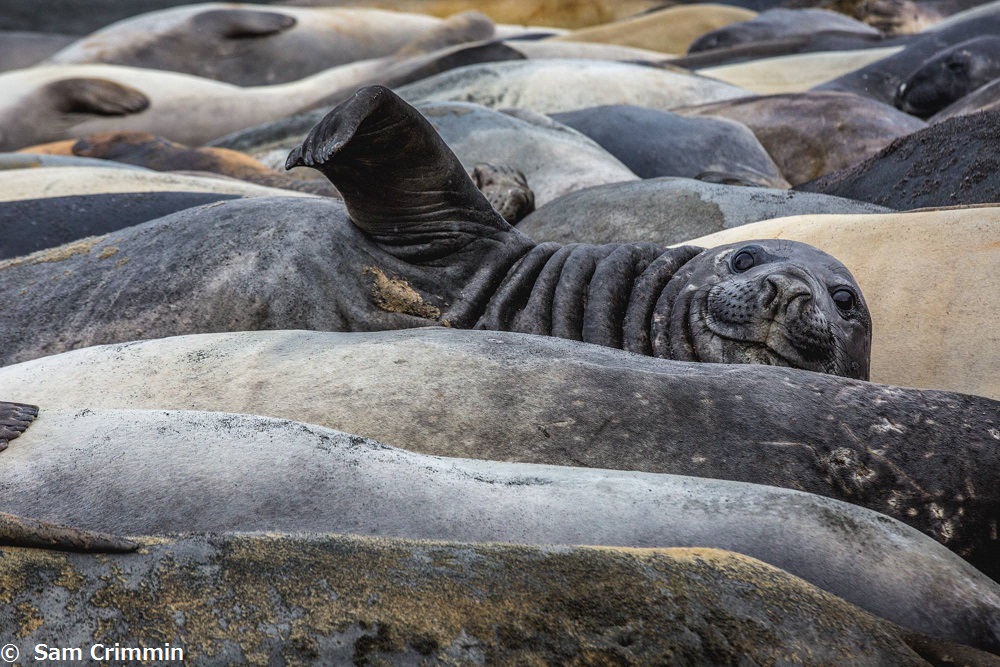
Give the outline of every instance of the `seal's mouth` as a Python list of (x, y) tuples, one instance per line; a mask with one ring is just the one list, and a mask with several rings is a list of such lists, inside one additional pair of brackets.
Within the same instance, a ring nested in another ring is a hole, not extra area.
[[(825, 318), (814, 308), (812, 291), (804, 285), (782, 290), (766, 279), (757, 284), (716, 284), (695, 295), (690, 311), (693, 342), (701, 360), (728, 363), (748, 363), (788, 367), (834, 374), (838, 373), (836, 341)], [(703, 341), (707, 335), (714, 339), (710, 344)]]

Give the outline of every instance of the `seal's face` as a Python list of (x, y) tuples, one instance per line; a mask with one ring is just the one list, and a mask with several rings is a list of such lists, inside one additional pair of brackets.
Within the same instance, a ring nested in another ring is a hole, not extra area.
[(870, 356), (871, 319), (860, 290), (849, 271), (834, 258), (810, 246), (794, 242), (766, 240), (734, 244), (707, 250), (691, 260), (671, 282), (680, 280), (684, 283), (667, 287), (674, 292), (670, 309), (671, 354), (673, 358), (722, 363), (750, 363), (785, 366), (868, 380)]

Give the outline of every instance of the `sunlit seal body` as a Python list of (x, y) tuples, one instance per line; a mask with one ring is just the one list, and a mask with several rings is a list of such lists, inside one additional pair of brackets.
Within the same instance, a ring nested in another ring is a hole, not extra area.
[[(245, 209), (238, 201), (180, 214), (92, 241), (75, 254), (26, 258), (0, 266), (0, 289), (8, 309), (0, 321), (3, 359), (8, 363), (85, 345), (183, 333), (270, 328), (302, 328), (345, 331), (430, 326), (508, 330), (570, 338), (667, 358), (738, 363), (776, 363), (866, 379), (872, 329), (865, 303), (848, 270), (836, 260), (805, 245), (768, 240), (706, 250), (692, 247), (670, 249), (643, 243), (597, 246), (536, 244), (505, 222), (470, 180), (463, 167), (422, 115), (386, 88), (370, 86), (331, 112), (289, 157), (288, 166), (314, 166), (342, 192), (347, 211), (334, 199), (257, 201)], [(91, 250), (101, 256), (111, 244), (132, 260), (123, 266), (89, 260)], [(137, 277), (159, 275), (168, 270), (171, 281)], [(27, 281), (46, 286), (22, 292)], [(180, 263), (188, 267), (183, 273), (170, 269)]]
[[(343, 8), (259, 7), (226, 3), (202, 3), (146, 14), (105, 27), (52, 55), (46, 63), (63, 65), (100, 63), (179, 72), (245, 86), (269, 85), (294, 81), (343, 64), (386, 56), (423, 37), (426, 41), (423, 47), (447, 46), (449, 41), (434, 39), (445, 21), (430, 16), (372, 9)], [(451, 34), (458, 42), (491, 38), (495, 26), (483, 15), (469, 15), (464, 32)]]
[(820, 31), (832, 31), (878, 37), (879, 31), (861, 22), (839, 13), (821, 9), (790, 9), (778, 8), (768, 10), (750, 20), (732, 24), (704, 34), (693, 42), (688, 49), (688, 54), (714, 49), (730, 47), (742, 44), (808, 34)]
[(1000, 77), (1000, 36), (983, 36), (966, 41), (938, 53), (923, 63), (901, 83), (897, 89), (894, 102), (897, 107), (906, 112), (924, 118), (931, 116), (976, 90)]

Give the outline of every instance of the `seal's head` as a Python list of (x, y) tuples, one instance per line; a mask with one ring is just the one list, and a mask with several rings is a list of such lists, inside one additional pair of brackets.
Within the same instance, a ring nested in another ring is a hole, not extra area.
[(869, 375), (871, 331), (871, 319), (861, 291), (847, 268), (835, 258), (806, 244), (791, 241), (763, 240), (737, 243), (705, 250), (685, 264), (667, 285), (655, 309), (653, 323), (654, 355), (681, 360), (726, 363), (750, 363), (786, 366), (866, 380)]
[(906, 113), (925, 118), (934, 114), (1000, 76), (1000, 36), (982, 36), (961, 43), (938, 53), (924, 62), (897, 86), (894, 101), (895, 106)]

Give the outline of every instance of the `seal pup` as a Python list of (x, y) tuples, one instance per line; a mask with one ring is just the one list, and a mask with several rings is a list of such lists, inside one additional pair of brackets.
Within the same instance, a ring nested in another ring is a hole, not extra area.
[(748, 43), (809, 34), (821, 31), (826, 31), (875, 37), (881, 36), (880, 31), (860, 21), (836, 12), (823, 9), (795, 9), (775, 8), (763, 12), (749, 20), (731, 24), (703, 34), (691, 43), (686, 53), (691, 54), (714, 49), (725, 48)]
[(940, 52), (923, 63), (901, 83), (897, 89), (894, 101), (895, 106), (908, 113), (924, 118), (931, 116), (976, 90), (1000, 77), (1000, 36), (983, 36), (966, 41)]
[(794, 186), (807, 182), (825, 174), (856, 165), (879, 152), (894, 140), (927, 127), (926, 123), (887, 104), (854, 94), (839, 92), (808, 92), (743, 98), (725, 102), (675, 109), (675, 113), (684, 115), (719, 116), (738, 121), (749, 127), (779, 167), (785, 178)]
[[(124, 535), (249, 531), (326, 532), (418, 539), (529, 544), (652, 547), (698, 546), (736, 551), (785, 570), (871, 612), (912, 629), (988, 650), (1000, 650), (1000, 586), (939, 544), (914, 529), (867, 509), (798, 491), (751, 484), (668, 475), (431, 457), (389, 447), (368, 439), (301, 423), (256, 416), (198, 412), (47, 410), (43, 405), (40, 418), (0, 456), (0, 510), (22, 516)], [(59, 494), (32, 493), (39, 488), (61, 489)], [(169, 433), (172, 446), (162, 447), (163, 433)]]
[(927, 207), (965, 205), (1000, 202), (1000, 175), (994, 158), (1000, 141), (1000, 110), (990, 110), (977, 114), (960, 116), (940, 122), (895, 141), (876, 155), (853, 167), (825, 175), (819, 179), (797, 186), (799, 190), (824, 193), (887, 206), (901, 211)]
[[(113, 626), (120, 637), (183, 637), (184, 662), (194, 665), (267, 663), (322, 664), (579, 664), (597, 660), (621, 664), (782, 664), (806, 655), (818, 664), (850, 664), (858, 667), (955, 665), (997, 667), (996, 656), (896, 626), (778, 569), (736, 553), (706, 549), (650, 550), (431, 542), (336, 535), (231, 534), (141, 538), (143, 551), (125, 556), (66, 555), (27, 549), (0, 550), (0, 581), (9, 594), (9, 608), (32, 610), (28, 626), (17, 612), (0, 616), (0, 630), (24, 656), (38, 656), (38, 646), (54, 651), (62, 636), (95, 637)], [(145, 650), (178, 650), (177, 644), (152, 645)], [(35, 582), (30, 588), (14, 583)]]
[[(325, 174), (344, 196), (344, 206), (329, 198), (307, 203), (287, 199), (243, 209), (237, 201), (179, 214), (91, 241), (74, 254), (31, 256), (0, 265), (0, 291), (9, 315), (0, 321), (3, 360), (10, 363), (86, 345), (202, 331), (298, 328), (351, 331), (434, 326), (508, 330), (565, 337), (673, 359), (785, 365), (867, 379), (871, 324), (862, 294), (845, 266), (808, 246), (766, 240), (729, 247), (668, 249), (650, 244), (580, 245), (536, 244), (505, 222), (467, 176), (462, 164), (419, 112), (387, 89), (375, 86), (363, 89), (320, 122), (288, 159), (287, 166), (311, 166)], [(133, 260), (124, 266), (90, 261), (89, 252), (102, 253), (111, 245)], [(189, 268), (166, 283), (133, 277), (132, 272), (155, 275), (179, 262)], [(73, 271), (72, 279), (50, 279), (45, 288), (24, 293), (22, 285), (54, 272)], [(32, 317), (17, 317), (18, 309), (31, 307)], [(110, 288), (118, 295), (109, 301), (102, 293)]]

